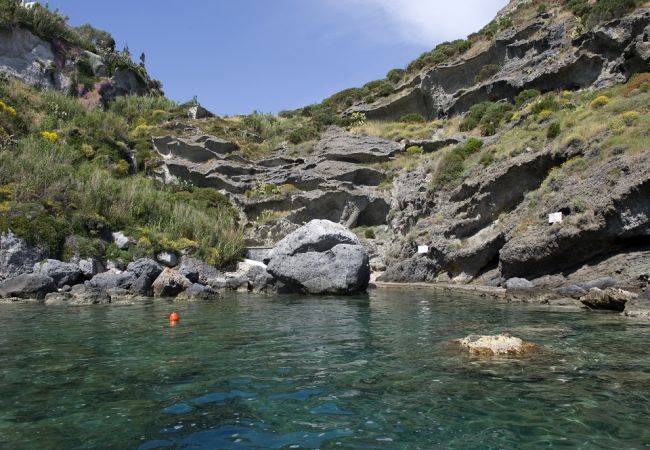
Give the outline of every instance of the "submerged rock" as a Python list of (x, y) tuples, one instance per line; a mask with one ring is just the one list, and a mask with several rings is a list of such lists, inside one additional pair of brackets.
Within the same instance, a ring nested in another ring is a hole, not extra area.
[(286, 237), (271, 251), (267, 271), (285, 284), (311, 294), (349, 294), (365, 291), (369, 283), (370, 275), (369, 257), (367, 252), (357, 237), (343, 226), (326, 220), (314, 220)]
[(471, 335), (455, 341), (460, 347), (471, 355), (486, 356), (499, 356), (522, 355), (537, 351), (540, 346), (505, 333), (497, 335)]

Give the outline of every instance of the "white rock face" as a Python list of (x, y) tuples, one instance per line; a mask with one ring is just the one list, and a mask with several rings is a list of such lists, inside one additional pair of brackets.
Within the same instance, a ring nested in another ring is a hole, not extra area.
[(53, 70), (55, 63), (55, 56), (51, 44), (25, 29), (15, 28), (17, 29), (0, 29), (0, 72), (6, 72), (26, 83), (31, 85), (60, 90), (66, 89), (71, 85), (71, 81), (57, 70)]
[(112, 233), (113, 240), (119, 249), (124, 250), (128, 248), (131, 242), (131, 240), (122, 232), (114, 232), (116, 233)]
[(177, 256), (173, 253), (169, 252), (160, 252), (156, 257), (157, 261), (163, 265), (167, 267), (174, 267), (178, 264), (178, 260)]

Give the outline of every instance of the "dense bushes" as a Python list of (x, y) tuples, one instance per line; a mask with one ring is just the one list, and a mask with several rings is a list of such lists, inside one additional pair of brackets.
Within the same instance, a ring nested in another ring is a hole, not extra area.
[(435, 187), (444, 187), (456, 181), (462, 176), (464, 169), (464, 163), (465, 159), (479, 151), (483, 145), (482, 141), (475, 138), (471, 138), (463, 145), (455, 148), (447, 153), (441, 158), (432, 181)]
[(461, 131), (470, 131), (479, 126), (482, 135), (487, 136), (494, 135), (504, 120), (507, 121), (511, 119), (513, 107), (511, 104), (504, 102), (483, 102), (471, 107), (469, 112), (461, 122), (459, 127)]
[(552, 122), (547, 131), (547, 138), (550, 139), (554, 139), (561, 134), (561, 127), (560, 123), (556, 122)]
[(605, 20), (609, 20), (623, 16), (642, 4), (643, 0), (598, 0), (594, 1), (586, 0), (567, 0), (566, 4), (573, 14), (579, 17), (589, 26)]
[(515, 106), (519, 107), (523, 106), (531, 100), (540, 96), (541, 92), (535, 89), (528, 89), (530, 90), (525, 90), (519, 93), (515, 98)]
[(470, 41), (461, 39), (450, 42), (445, 42), (437, 46), (432, 50), (423, 54), (407, 66), (407, 72), (412, 73), (419, 71), (425, 67), (440, 64), (449, 60), (453, 57), (458, 55), (468, 50), (471, 45)]
[(425, 122), (425, 118), (420, 114), (415, 113), (412, 113), (405, 115), (400, 118), (399, 121), (403, 123), (423, 123)]
[[(86, 111), (76, 99), (60, 93), (29, 88), (16, 81), (0, 80), (0, 95), (6, 110), (11, 105), (13, 112), (0, 113), (0, 127), (13, 133), (13, 142), (0, 147), (0, 231), (11, 229), (19, 235), (41, 246), (53, 257), (62, 257), (65, 239), (71, 235), (92, 240), (105, 230), (124, 230), (139, 241), (134, 253), (151, 254), (156, 250), (190, 248), (199, 256), (214, 264), (223, 265), (238, 258), (242, 243), (241, 233), (236, 223), (236, 214), (225, 197), (212, 189), (181, 188), (162, 185), (140, 174), (132, 175), (127, 158), (136, 147), (136, 157), (142, 153), (138, 145), (142, 139), (143, 151), (151, 151), (148, 136), (134, 137), (147, 121), (156, 121), (157, 111), (174, 110), (176, 104), (162, 98), (130, 97), (120, 98), (105, 111), (100, 110)], [(14, 122), (24, 124), (15, 127)]]

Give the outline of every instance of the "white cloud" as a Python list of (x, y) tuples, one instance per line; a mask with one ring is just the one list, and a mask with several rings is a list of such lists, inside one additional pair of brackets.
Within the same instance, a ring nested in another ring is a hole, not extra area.
[(405, 43), (428, 46), (433, 46), (442, 41), (466, 37), (470, 33), (477, 31), (493, 19), (497, 12), (507, 4), (509, 0), (334, 0), (330, 4), (335, 6), (341, 13), (355, 16), (355, 19), (364, 21), (361, 31), (373, 38), (381, 40), (398, 39)]

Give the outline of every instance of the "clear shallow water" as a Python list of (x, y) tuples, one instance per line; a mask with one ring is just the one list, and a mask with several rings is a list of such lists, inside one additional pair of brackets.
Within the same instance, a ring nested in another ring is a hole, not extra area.
[[(233, 296), (217, 304), (175, 304), (163, 302), (145, 305), (80, 308), (0, 305), (0, 447), (10, 449), (235, 449), (274, 448), (435, 449), (538, 449), (542, 448), (631, 449), (650, 448), (650, 324), (625, 320), (614, 315), (558, 312), (495, 303), (488, 300), (407, 290), (403, 291), (376, 291), (367, 296), (348, 298), (263, 297)], [(524, 360), (480, 360), (459, 355), (446, 342), (472, 333), (509, 332), (544, 345), (544, 355)], [(172, 308), (180, 311), (181, 323), (172, 329), (166, 319)]]

